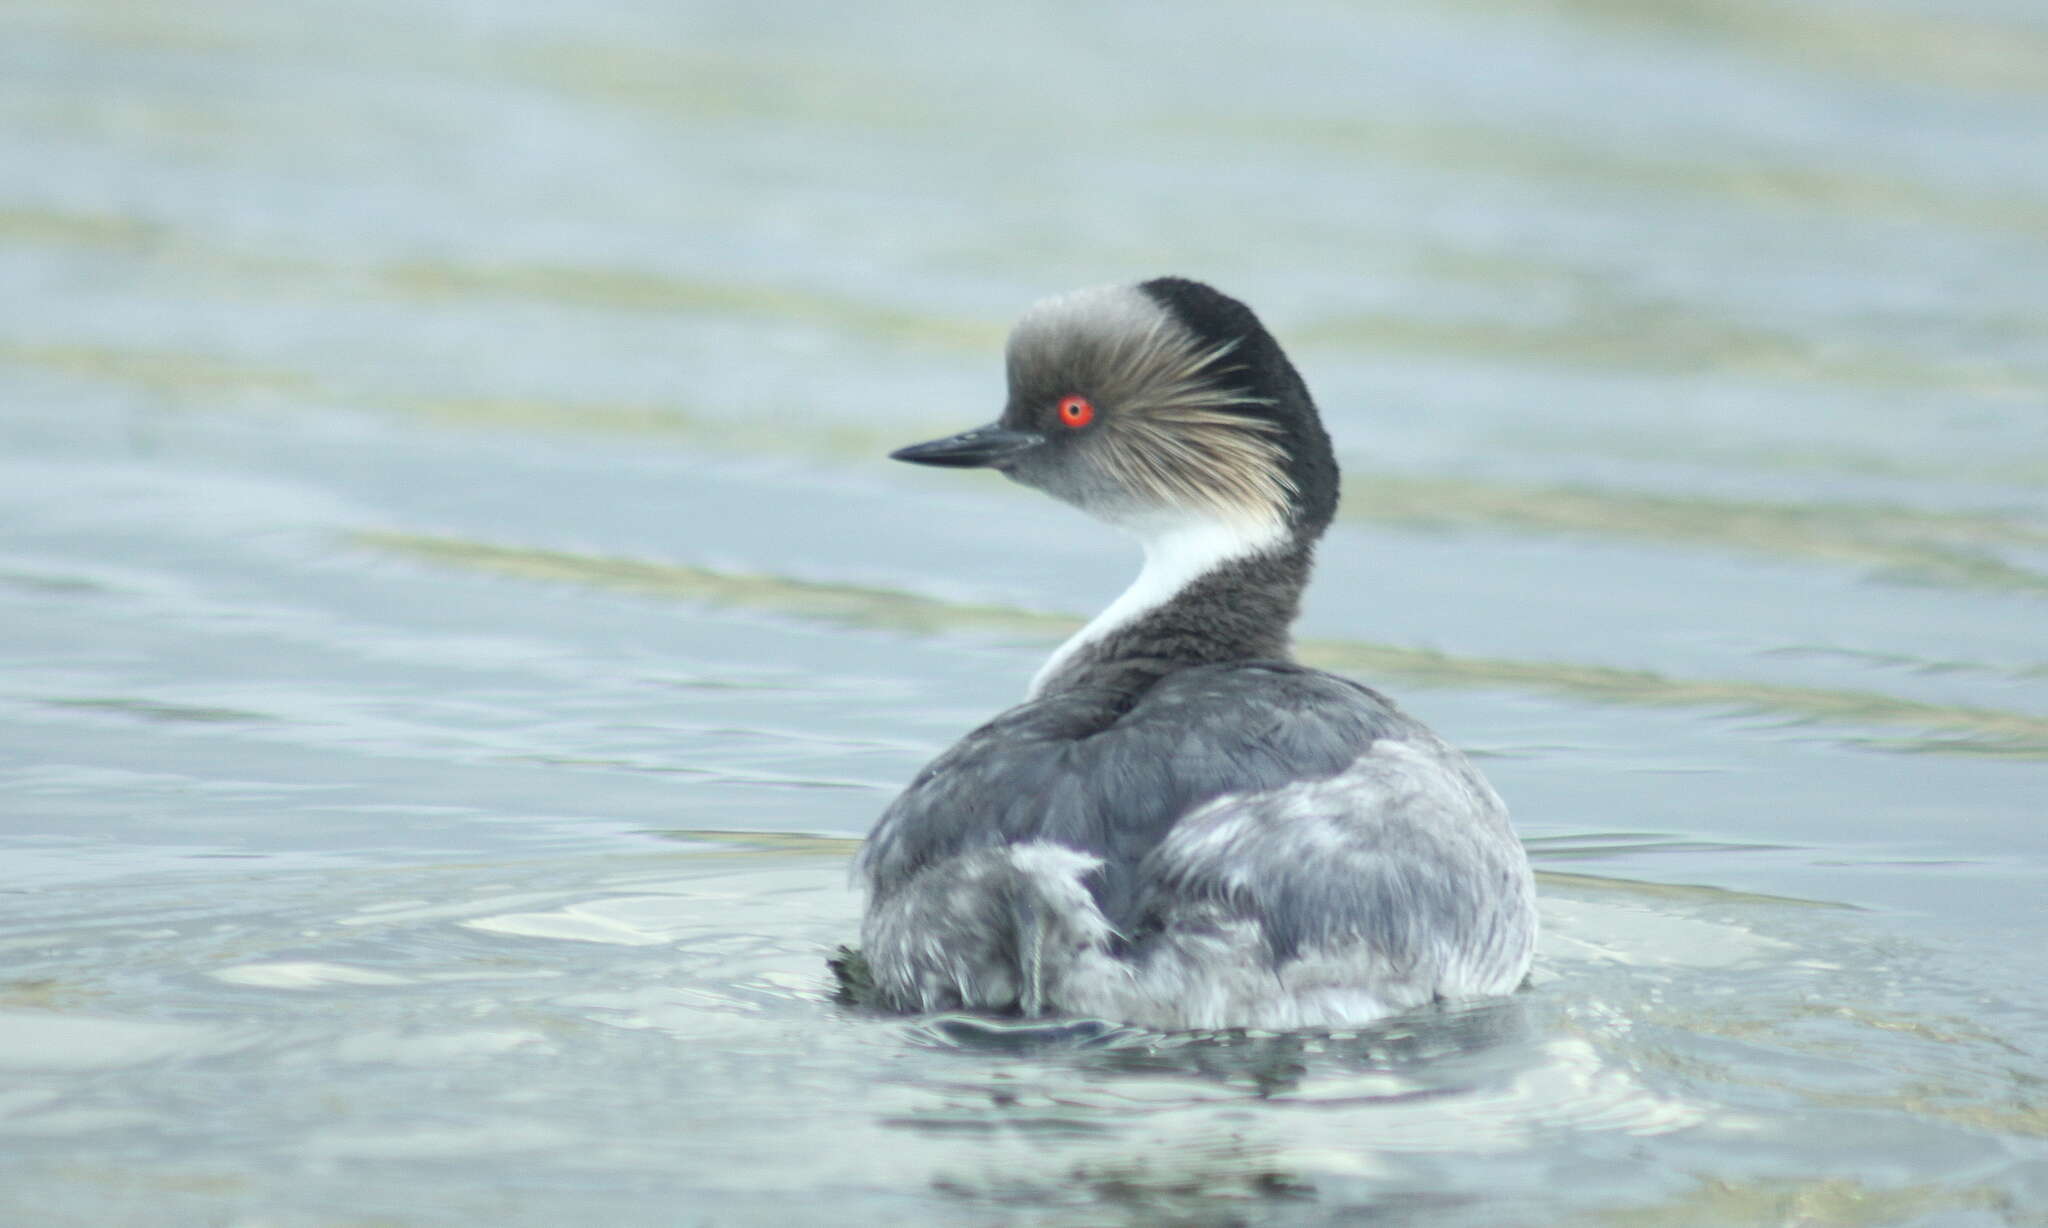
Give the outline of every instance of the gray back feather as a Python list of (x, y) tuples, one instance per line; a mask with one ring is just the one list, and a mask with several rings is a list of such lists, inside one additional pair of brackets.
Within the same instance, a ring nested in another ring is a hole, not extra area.
[(1139, 864), (1189, 812), (1221, 796), (1274, 790), (1290, 782), (1324, 780), (1346, 772), (1377, 739), (1429, 736), (1381, 695), (1351, 682), (1284, 662), (1247, 662), (1179, 670), (1136, 697), (1115, 688), (1074, 688), (1013, 708), (967, 736), (926, 768), (883, 814), (856, 862), (878, 898), (895, 891), (921, 868), (972, 850), (1046, 840), (1098, 857), (1105, 863), (1088, 884), (1109, 923), (1126, 932), (1140, 920)]
[(1380, 741), (1338, 775), (1217, 802), (1188, 816), (1148, 856), (1139, 876), (1146, 892), (1133, 941), (1141, 950), (1148, 938), (1213, 905), (1215, 917), (1257, 921), (1270, 966), (1363, 946), (1387, 980), (1429, 984), (1489, 982), (1525, 964), (1534, 936), (1533, 890), (1528, 865), (1501, 801), (1461, 754), (1430, 734), (1419, 732), (1398, 741)]

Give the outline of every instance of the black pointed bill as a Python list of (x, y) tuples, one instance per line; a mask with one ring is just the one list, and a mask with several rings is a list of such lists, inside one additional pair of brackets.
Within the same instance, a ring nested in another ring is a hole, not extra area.
[(992, 424), (940, 439), (901, 448), (889, 454), (892, 459), (915, 463), (946, 467), (999, 467), (1004, 461), (1045, 442), (1044, 436), (1031, 432), (1013, 430)]

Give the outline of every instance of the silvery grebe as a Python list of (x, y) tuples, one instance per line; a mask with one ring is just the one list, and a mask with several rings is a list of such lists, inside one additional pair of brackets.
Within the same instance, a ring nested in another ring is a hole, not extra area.
[(994, 468), (1138, 537), (1146, 557), (1135, 583), (1047, 660), (1022, 703), (970, 733), (924, 768), (879, 819), (855, 863), (870, 893), (861, 936), (875, 995), (888, 1008), (1093, 1016), (1161, 1029), (1350, 1026), (1431, 1002), (1512, 992), (1528, 972), (1537, 927), (1531, 869), (1499, 798), (1464, 756), (1375, 690), (1292, 662), (1288, 631), (1338, 495), (1338, 467), (1306, 385), (1249, 308), (1197, 281), (1163, 278), (1054, 296), (1028, 309), (1007, 343), (1009, 400), (997, 423), (894, 452), (895, 459), (937, 466)]

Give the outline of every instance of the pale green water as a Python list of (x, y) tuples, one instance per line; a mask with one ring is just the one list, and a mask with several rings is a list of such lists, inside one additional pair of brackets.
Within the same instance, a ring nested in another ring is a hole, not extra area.
[[(0, 1215), (31, 1224), (1253, 1224), (2048, 1224), (2048, 121), (2048, 11), (2018, 0), (1765, 0), (1077, 8), (24, 3), (0, 9)], [(1119, 588), (1135, 558), (1078, 517), (992, 478), (889, 466), (886, 449), (993, 415), (1006, 320), (1042, 293), (1165, 272), (1202, 276), (1259, 307), (1316, 389), (1347, 465), (1347, 497), (1302, 628), (1304, 656), (1381, 684), (1484, 759), (1546, 875), (1539, 985), (1511, 1005), (1344, 1038), (1164, 1038), (1097, 1029), (1023, 1039), (960, 1022), (868, 1019), (832, 1005), (822, 961), (855, 927), (845, 857), (890, 794), (936, 749), (1015, 697), (1047, 649)]]

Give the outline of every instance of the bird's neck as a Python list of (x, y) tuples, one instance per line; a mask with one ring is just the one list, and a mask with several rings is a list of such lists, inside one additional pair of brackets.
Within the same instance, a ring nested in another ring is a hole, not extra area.
[(1034, 699), (1081, 687), (1141, 688), (1179, 668), (1244, 660), (1289, 658), (1289, 633), (1312, 562), (1313, 540), (1300, 540), (1284, 525), (1203, 519), (1139, 526), (1146, 560), (1133, 584), (1054, 653), (1034, 678), (1029, 694)]

